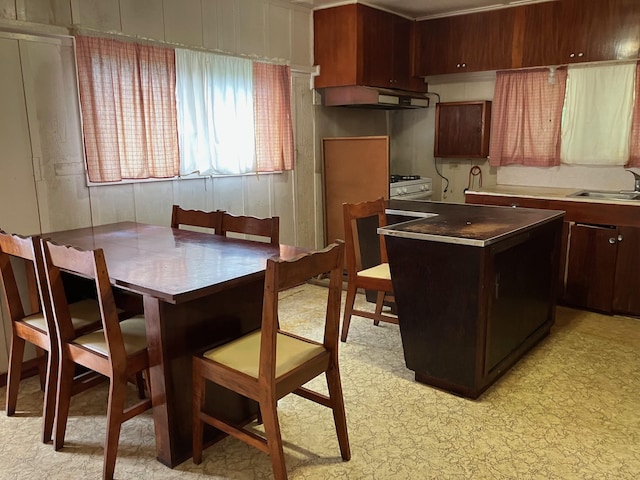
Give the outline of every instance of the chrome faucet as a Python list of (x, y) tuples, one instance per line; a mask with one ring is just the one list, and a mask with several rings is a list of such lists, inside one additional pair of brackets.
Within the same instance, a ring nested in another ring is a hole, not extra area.
[(629, 172), (633, 174), (635, 178), (634, 190), (632, 191), (636, 192), (640, 192), (640, 174), (630, 170), (626, 170)]

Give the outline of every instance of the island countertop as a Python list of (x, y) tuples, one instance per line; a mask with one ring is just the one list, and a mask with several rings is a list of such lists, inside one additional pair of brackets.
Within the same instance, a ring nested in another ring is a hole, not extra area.
[(415, 219), (378, 228), (378, 233), (383, 235), (484, 247), (518, 234), (563, 216), (565, 212), (556, 210), (530, 209), (476, 205), (434, 202), (392, 200), (388, 202), (387, 215), (397, 215), (405, 217), (416, 217)]

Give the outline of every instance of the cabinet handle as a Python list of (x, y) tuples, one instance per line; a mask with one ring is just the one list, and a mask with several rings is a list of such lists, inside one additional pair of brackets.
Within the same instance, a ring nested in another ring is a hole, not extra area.
[(583, 57), (584, 55), (584, 53), (583, 52), (579, 52), (578, 55), (578, 57)]
[(614, 244), (616, 243), (616, 239), (614, 237), (610, 237), (612, 238), (608, 238), (610, 239), (608, 240), (610, 244)]
[(574, 58), (575, 57), (575, 53), (570, 53), (570, 58)]
[(623, 235), (621, 234), (619, 234), (617, 240), (619, 241), (617, 242), (622, 242), (623, 240)]

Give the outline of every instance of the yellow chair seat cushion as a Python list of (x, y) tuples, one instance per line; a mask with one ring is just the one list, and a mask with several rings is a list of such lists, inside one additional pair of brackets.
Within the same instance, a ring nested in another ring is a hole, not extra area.
[[(74, 329), (78, 330), (101, 321), (99, 306), (98, 302), (93, 299), (86, 299), (81, 301), (69, 304), (69, 308), (72, 322)], [(48, 332), (46, 321), (42, 312), (37, 313), (26, 317), (21, 321), (44, 332)]]
[[(261, 334), (259, 330), (204, 353), (204, 357), (233, 369), (244, 373), (254, 378), (258, 378)], [(280, 377), (325, 351), (323, 346), (297, 339), (281, 333), (277, 333), (276, 366), (276, 378)]]
[(357, 272), (357, 276), (385, 279), (390, 280), (391, 276), (389, 267), (389, 263), (383, 263), (373, 267), (362, 270)]
[[(123, 338), (125, 348), (127, 355), (131, 355), (147, 348), (147, 342), (144, 316), (140, 315), (123, 321), (119, 323)], [(103, 355), (108, 356), (108, 350), (104, 331), (101, 329), (79, 337), (74, 340), (74, 343), (94, 351)]]

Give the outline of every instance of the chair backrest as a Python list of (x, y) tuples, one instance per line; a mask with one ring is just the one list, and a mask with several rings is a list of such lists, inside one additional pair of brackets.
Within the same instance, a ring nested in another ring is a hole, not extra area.
[(214, 229), (216, 234), (220, 232), (223, 211), (219, 210), (211, 211), (212, 212), (197, 210), (186, 210), (177, 205), (173, 205), (172, 209), (171, 228), (179, 228), (180, 225), (186, 225), (205, 228)]
[(95, 284), (103, 329), (111, 363), (119, 368), (126, 366), (126, 354), (116, 306), (110, 282), (104, 254), (102, 249), (90, 250), (83, 250), (69, 246), (59, 245), (46, 239), (41, 242), (44, 261), (46, 282), (53, 307), (54, 323), (59, 340), (62, 344), (70, 342), (78, 335), (73, 326), (62, 277), (62, 272), (92, 280)]
[(334, 357), (337, 363), (337, 354), (340, 310), (341, 306), (342, 281), (344, 242), (339, 240), (322, 250), (300, 255), (290, 260), (282, 260), (277, 258), (267, 259), (262, 316), (260, 359), (260, 377), (272, 382), (275, 376), (276, 336), (279, 329), (278, 310), (278, 293), (282, 291), (301, 284), (313, 278), (323, 274), (329, 274), (329, 283), (327, 299), (323, 345)]
[[(386, 226), (387, 223), (385, 209), (386, 207), (384, 199), (381, 197), (375, 200), (353, 204), (343, 203), (343, 213), (345, 237), (345, 252), (348, 274), (353, 275), (358, 271), (362, 270), (362, 264), (358, 220), (370, 217), (377, 217), (378, 227)], [(386, 263), (388, 259), (383, 235), (378, 235), (379, 239), (381, 263)]]
[[(50, 302), (46, 301), (40, 302), (41, 298), (49, 298), (42, 296), (46, 293), (42, 288), (44, 277), (43, 263), (39, 246), (39, 240), (38, 236), (27, 237), (6, 233), (0, 229), (0, 277), (2, 281), (3, 290), (9, 314), (12, 320), (23, 319), (25, 315), (38, 312), (44, 307), (45, 318), (49, 321), (51, 317), (49, 310)], [(11, 257), (24, 259), (27, 272), (27, 279), (29, 287), (29, 306), (31, 311), (26, 313), (21, 299), (15, 273), (11, 263)]]
[(221, 234), (227, 236), (228, 232), (238, 233), (269, 238), (270, 243), (275, 245), (279, 244), (279, 217), (275, 217), (259, 218), (251, 216), (241, 216), (223, 212), (222, 219)]

